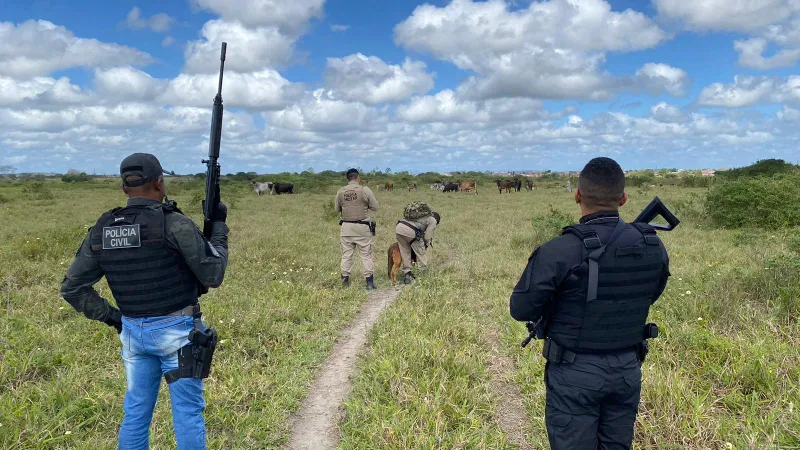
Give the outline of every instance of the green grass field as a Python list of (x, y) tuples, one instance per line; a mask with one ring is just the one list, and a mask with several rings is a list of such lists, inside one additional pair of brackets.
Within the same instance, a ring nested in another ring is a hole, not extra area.
[[(376, 193), (381, 204), (375, 252), (378, 288), (386, 287), (386, 249), (394, 240), (393, 226), (408, 201), (421, 199), (443, 214), (431, 253), (431, 270), (403, 292), (372, 329), (341, 424), (341, 449), (513, 448), (495, 419), (503, 398), (494, 395), (487, 363), (493, 345), (514, 363), (502, 376), (520, 386), (530, 421), (525, 434), (533, 448), (546, 448), (541, 342), (522, 350), (518, 344), (528, 332), (508, 316), (508, 297), (534, 247), (556, 234), (566, 218), (577, 220), (579, 212), (570, 195), (554, 184), (533, 191), (499, 195), (493, 187), (479, 186), (480, 195), (397, 190)], [(657, 194), (684, 220), (676, 231), (661, 234), (671, 255), (672, 278), (665, 293), (650, 312), (662, 331), (643, 367), (644, 379), (635, 447), (641, 449), (800, 448), (800, 330), (797, 319), (800, 308), (800, 241), (796, 230), (714, 230), (706, 221), (701, 202), (706, 190), (668, 187), (649, 189), (633, 188), (622, 216), (630, 220)], [(230, 205), (230, 264), (224, 285), (201, 298), (207, 324), (216, 327), (222, 339), (206, 389), (209, 448), (240, 449), (280, 448), (288, 440), (288, 418), (298, 407), (337, 336), (367, 299), (357, 272), (353, 289), (340, 288), (338, 226), (328, 210), (335, 188), (328, 193), (259, 197), (242, 187), (221, 192)], [(0, 184), (0, 449), (115, 449), (125, 386), (118, 336), (110, 327), (85, 319), (58, 296), (59, 285), (88, 227), (100, 213), (125, 201), (116, 183), (66, 184), (48, 181), (42, 190), (23, 189), (20, 185)], [(166, 389), (162, 389), (151, 435), (152, 449), (174, 448)], [(200, 220), (199, 191), (168, 184), (180, 206), (195, 220)]]

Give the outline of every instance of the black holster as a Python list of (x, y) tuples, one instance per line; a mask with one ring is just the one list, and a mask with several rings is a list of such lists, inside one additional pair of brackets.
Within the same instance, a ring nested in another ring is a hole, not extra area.
[(637, 345), (636, 349), (637, 355), (640, 361), (644, 362), (649, 351), (649, 344), (647, 340), (657, 338), (659, 334), (659, 330), (657, 325), (653, 323), (649, 323), (645, 325), (643, 336), (643, 339), (641, 343)]
[(208, 377), (211, 369), (213, 356), (218, 340), (217, 330), (210, 328), (204, 331), (202, 328), (201, 313), (197, 304), (193, 315), (194, 323), (194, 329), (191, 330), (188, 337), (190, 343), (181, 348), (178, 352), (178, 368), (164, 374), (165, 379), (169, 385), (181, 378), (196, 378), (203, 379)]

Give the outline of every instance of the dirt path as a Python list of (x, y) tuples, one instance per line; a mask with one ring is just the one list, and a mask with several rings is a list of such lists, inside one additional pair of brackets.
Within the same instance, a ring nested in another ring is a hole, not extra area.
[(498, 424), (506, 434), (509, 442), (515, 445), (521, 450), (534, 450), (525, 437), (526, 430), (531, 430), (531, 424), (523, 403), (523, 397), (520, 389), (517, 384), (507, 379), (510, 373), (514, 370), (513, 361), (501, 353), (498, 346), (500, 338), (499, 333), (492, 331), (489, 335), (491, 346), (491, 352), (487, 362), (489, 372), (491, 376), (491, 384), (493, 393), (498, 400), (498, 406), (496, 420)]
[(291, 432), (287, 448), (291, 450), (323, 450), (336, 448), (339, 438), (338, 422), (342, 412), (340, 408), (349, 395), (352, 388), (352, 377), (359, 352), (365, 345), (369, 331), (382, 312), (391, 305), (399, 293), (401, 289), (389, 288), (371, 293), (367, 302), (351, 324), (343, 331), (310, 389), (301, 407), (291, 419)]

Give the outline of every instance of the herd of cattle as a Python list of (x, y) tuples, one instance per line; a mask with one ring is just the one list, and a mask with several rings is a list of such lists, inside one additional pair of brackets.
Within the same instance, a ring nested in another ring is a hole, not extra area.
[[(477, 196), (477, 184), (475, 180), (469, 181), (448, 182), (438, 181), (430, 185), (430, 190), (437, 190), (445, 193), (450, 192), (474, 192)], [(294, 185), (290, 183), (260, 182), (252, 182), (256, 194), (260, 196), (264, 193), (268, 193), (268, 195), (293, 194)], [(501, 195), (504, 189), (508, 193), (514, 191), (519, 192), (522, 188), (523, 183), (520, 179), (506, 180), (498, 180), (494, 180)], [(384, 184), (375, 184), (376, 190), (380, 190), (393, 191), (394, 185), (392, 181), (389, 181)], [(527, 179), (524, 183), (526, 190), (531, 191), (535, 188), (533, 181)], [(407, 182), (408, 191), (417, 190), (417, 183), (413, 182)], [(568, 180), (565, 186), (570, 193), (571, 191), (571, 186)]]
[(261, 195), (264, 193), (268, 193), (268, 195), (273, 195), (273, 193), (277, 195), (284, 194), (293, 194), (294, 185), (290, 183), (259, 182), (254, 181), (252, 184), (257, 195)]

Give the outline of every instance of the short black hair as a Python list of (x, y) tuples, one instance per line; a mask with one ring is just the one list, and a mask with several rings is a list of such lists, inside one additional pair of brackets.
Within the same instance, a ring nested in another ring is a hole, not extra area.
[(352, 168), (347, 171), (346, 176), (349, 182), (350, 181), (354, 180), (359, 177), (359, 173), (357, 169)]
[(581, 171), (578, 182), (578, 188), (581, 194), (582, 202), (587, 206), (594, 208), (605, 208), (616, 209), (624, 194), (625, 186), (625, 175), (619, 164), (611, 158), (603, 157), (598, 157), (589, 161)]
[(440, 223), (441, 217), (439, 213), (434, 211), (433, 213), (432, 211), (432, 215), (435, 219), (437, 223), (437, 225)]

